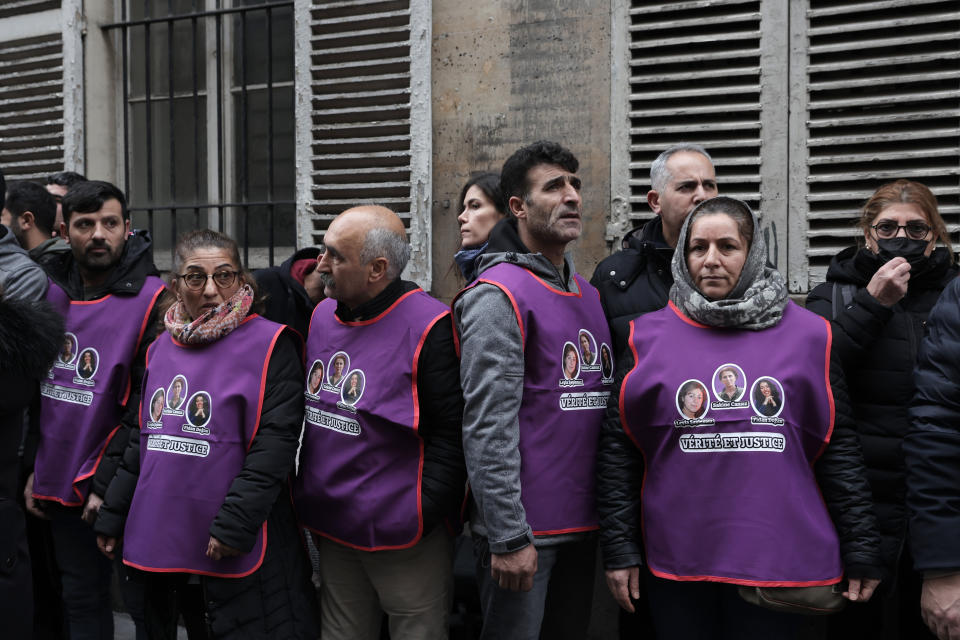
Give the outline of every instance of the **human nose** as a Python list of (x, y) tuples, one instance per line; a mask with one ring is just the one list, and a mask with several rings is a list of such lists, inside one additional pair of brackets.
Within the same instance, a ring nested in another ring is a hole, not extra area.
[(461, 213), (457, 218), (458, 222), (461, 226), (467, 222), (469, 217), (468, 213), (468, 209), (465, 207)]
[(205, 297), (216, 297), (219, 293), (219, 289), (216, 285), (213, 278), (209, 275), (207, 275), (204, 285), (202, 290)]
[(895, 237), (907, 237), (906, 229), (906, 225), (898, 225), (898, 227), (894, 236)]
[(331, 270), (328, 263), (327, 257), (327, 252), (325, 251), (320, 253), (317, 259), (317, 270), (322, 273), (330, 273)]
[(704, 257), (704, 264), (710, 266), (716, 266), (719, 262), (719, 252), (714, 245), (710, 245)]
[(565, 187), (563, 197), (564, 202), (570, 204), (574, 204), (579, 205), (581, 201), (580, 193), (573, 185), (568, 182)]
[(698, 183), (698, 184), (694, 193), (694, 203), (697, 204), (707, 199), (708, 199), (709, 195), (707, 191), (702, 182)]

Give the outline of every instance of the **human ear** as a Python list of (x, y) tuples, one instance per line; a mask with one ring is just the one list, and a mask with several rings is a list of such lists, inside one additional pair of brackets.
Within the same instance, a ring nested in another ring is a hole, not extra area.
[(647, 194), (647, 202), (651, 209), (655, 214), (659, 215), (661, 208), (659, 201), (660, 195), (657, 190), (650, 190)]
[(510, 211), (519, 219), (526, 218), (525, 205), (523, 198), (516, 196), (509, 197), (508, 204)]

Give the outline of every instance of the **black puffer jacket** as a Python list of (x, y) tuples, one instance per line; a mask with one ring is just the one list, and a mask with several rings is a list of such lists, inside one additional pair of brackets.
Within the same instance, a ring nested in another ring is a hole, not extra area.
[(609, 322), (615, 355), (622, 354), (629, 337), (629, 322), (640, 315), (663, 308), (667, 304), (669, 290), (673, 283), (671, 264), (674, 251), (666, 242), (663, 236), (660, 216), (648, 221), (642, 228), (635, 228), (622, 239), (623, 249), (616, 252), (599, 263), (591, 279), (591, 284), (598, 289), (605, 315)]
[[(892, 307), (884, 307), (866, 291), (866, 286), (883, 262), (868, 250), (851, 247), (839, 253), (833, 260), (827, 274), (827, 282), (816, 287), (808, 296), (806, 308), (834, 322), (834, 348), (840, 354), (847, 378), (854, 417), (860, 437), (882, 540), (882, 554), (885, 566), (892, 578), (906, 534), (905, 475), (901, 444), (909, 426), (908, 409), (915, 390), (913, 373), (928, 314), (945, 286), (956, 276), (957, 266), (950, 264), (948, 250), (940, 248), (934, 252), (924, 268), (911, 274), (907, 295)], [(849, 303), (833, 319), (833, 294), (835, 283), (856, 285), (856, 291)]]
[[(849, 399), (840, 365), (835, 351), (831, 361), (830, 378), (835, 406), (835, 425), (830, 444), (815, 465), (816, 479), (838, 533), (841, 553), (847, 575), (858, 577), (880, 577), (879, 558), (879, 540), (876, 533), (876, 525), (868, 497), (868, 486), (856, 469), (862, 468), (860, 448), (850, 413)], [(618, 399), (624, 376), (635, 366), (632, 351), (627, 349), (620, 359), (611, 398), (601, 430), (597, 469), (597, 504), (600, 517), (600, 541), (605, 568), (612, 569), (643, 565), (641, 514), (641, 491), (644, 473), (644, 465), (642, 455), (621, 426)]]
[(928, 334), (923, 341), (915, 374), (916, 396), (910, 410), (911, 428), (902, 442), (907, 472), (907, 503), (910, 513), (910, 542), (916, 570), (960, 571), (960, 279), (955, 279), (944, 291), (928, 318)]

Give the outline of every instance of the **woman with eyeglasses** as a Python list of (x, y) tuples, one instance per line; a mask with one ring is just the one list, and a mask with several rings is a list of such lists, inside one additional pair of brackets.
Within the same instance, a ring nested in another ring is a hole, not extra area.
[[(879, 187), (864, 205), (857, 226), (864, 238), (864, 247), (848, 247), (835, 256), (827, 272), (827, 282), (814, 288), (807, 300), (807, 308), (833, 321), (833, 338), (844, 365), (879, 524), (886, 575), (876, 596), (867, 606), (853, 607), (830, 619), (830, 638), (931, 637), (919, 615), (920, 577), (913, 571), (906, 541), (908, 515), (905, 504), (905, 474), (901, 443), (909, 427), (908, 408), (915, 391), (913, 373), (928, 314), (945, 287), (957, 274), (948, 232), (933, 193), (924, 185), (910, 180), (899, 180)], [(898, 626), (892, 626), (890, 612), (901, 611)]]
[[(287, 482), (294, 463), (304, 410), (301, 341), (287, 327), (257, 316), (258, 301), (252, 276), (243, 269), (235, 241), (210, 229), (183, 235), (176, 248), (172, 284), (177, 299), (164, 316), (165, 330), (149, 348), (143, 383), (150, 393), (166, 388), (176, 376), (194, 391), (192, 423), (169, 411), (150, 424), (149, 407), (141, 407), (141, 435), (130, 442), (122, 466), (108, 488), (96, 527), (100, 549), (112, 558), (122, 536), (124, 563), (136, 569), (145, 585), (146, 628), (150, 638), (175, 639), (178, 616), (182, 614), (191, 638), (315, 638), (318, 633), (310, 568), (292, 510)], [(202, 403), (203, 422), (196, 420)]]

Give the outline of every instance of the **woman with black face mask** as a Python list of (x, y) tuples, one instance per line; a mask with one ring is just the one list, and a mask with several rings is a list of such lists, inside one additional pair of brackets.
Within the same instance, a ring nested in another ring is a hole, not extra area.
[(920, 577), (914, 572), (906, 541), (908, 516), (905, 504), (904, 464), (900, 444), (909, 427), (908, 407), (914, 392), (913, 372), (928, 313), (957, 271), (946, 227), (930, 189), (916, 181), (900, 180), (879, 187), (865, 204), (857, 225), (863, 234), (866, 246), (845, 248), (831, 261), (826, 282), (813, 289), (807, 300), (807, 308), (832, 321), (834, 345), (842, 358), (861, 441), (882, 539), (882, 549), (886, 574), (875, 597), (864, 606), (852, 607), (829, 619), (829, 637), (850, 640), (861, 638), (932, 638), (919, 616)]

